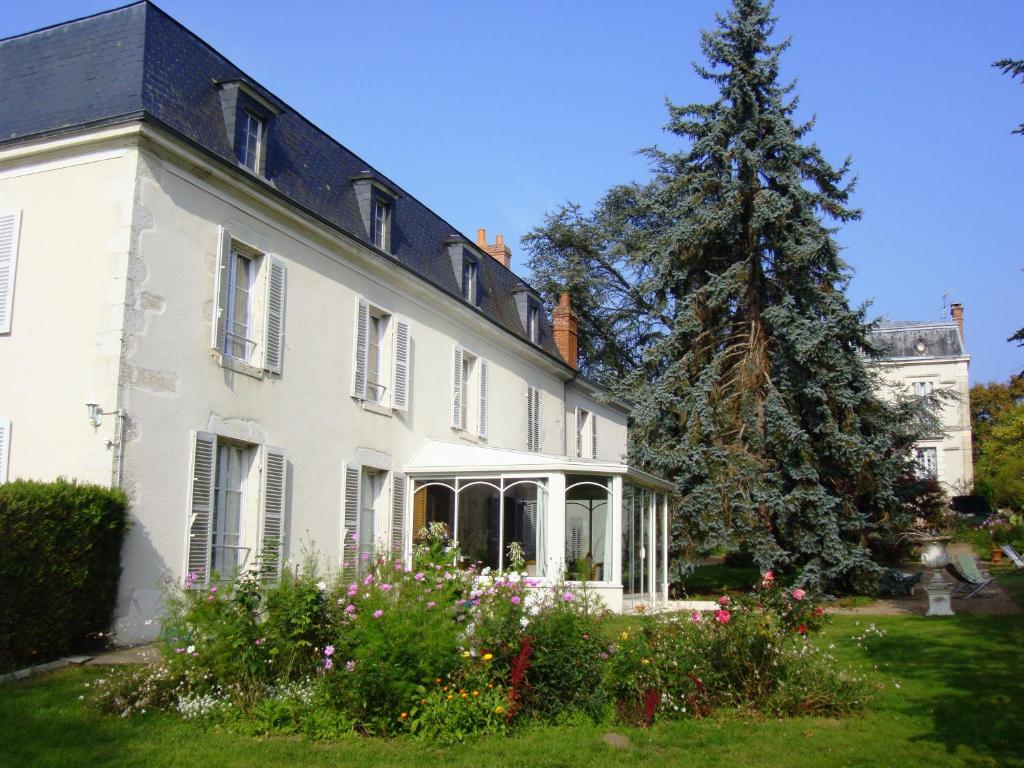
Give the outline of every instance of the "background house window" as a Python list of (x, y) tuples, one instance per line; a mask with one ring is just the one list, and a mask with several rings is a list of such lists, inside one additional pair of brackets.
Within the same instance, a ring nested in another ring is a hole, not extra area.
[(377, 511), (384, 482), (384, 473), (375, 469), (363, 468), (361, 482), (358, 532), (359, 570), (365, 571), (369, 560), (373, 557), (377, 531)]
[(920, 478), (937, 478), (937, 449), (934, 447), (924, 447), (922, 448), (916, 448), (914, 453), (917, 466), (917, 473)]
[(251, 314), (252, 287), (255, 268), (254, 259), (232, 248), (230, 258), (227, 265), (227, 306), (226, 331), (223, 351), (225, 355), (248, 362), (253, 348)]
[(384, 379), (383, 362), (384, 357), (383, 352), (389, 317), (381, 313), (371, 312), (369, 319), (369, 327), (367, 341), (367, 374), (366, 399), (371, 402), (381, 403), (385, 394), (386, 387), (383, 383)]
[(372, 233), (372, 238), (374, 245), (383, 250), (388, 250), (390, 222), (390, 205), (377, 196), (373, 196), (371, 211)]
[(925, 397), (933, 393), (934, 386), (932, 381), (915, 381), (913, 384), (913, 390), (915, 395), (921, 397)]
[(219, 443), (217, 447), (217, 458), (214, 493), (211, 568), (224, 578), (233, 579), (245, 564), (245, 549), (241, 546), (242, 536), (245, 480), (248, 472), (247, 450), (239, 446)]
[(461, 418), (459, 427), (463, 430), (467, 430), (467, 424), (472, 424), (473, 420), (470, 416), (469, 411), (473, 408), (474, 401), (475, 383), (473, 379), (475, 371), (476, 358), (474, 356), (464, 352), (462, 362), (462, 399)]
[(260, 157), (264, 126), (262, 121), (250, 112), (246, 110), (242, 110), (239, 116), (240, 126), (240, 140), (236, 147), (237, 158), (240, 163), (254, 173), (260, 173)]
[(461, 290), (463, 298), (471, 304), (476, 304), (477, 300), (477, 283), (478, 265), (476, 261), (468, 258), (463, 260), (462, 271), (462, 275)]
[(535, 344), (539, 343), (539, 327), (540, 323), (539, 312), (539, 307), (535, 304), (531, 303), (527, 309), (527, 335), (530, 341)]

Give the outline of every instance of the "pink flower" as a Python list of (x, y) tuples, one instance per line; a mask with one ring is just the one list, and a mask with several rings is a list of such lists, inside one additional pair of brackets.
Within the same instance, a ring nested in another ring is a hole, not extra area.
[(697, 611), (692, 612), (690, 617), (690, 621), (694, 623), (703, 623), (703, 617), (701, 613)]
[(728, 595), (724, 595), (717, 600), (718, 604), (723, 607), (728, 605), (732, 602)]
[(365, 585), (370, 585), (374, 580), (373, 574), (369, 574), (364, 578), (363, 583)]
[(214, 595), (210, 595), (207, 597), (207, 601), (210, 602), (214, 601), (216, 599)]
[(356, 664), (354, 660), (350, 660), (346, 662), (345, 667), (348, 672), (354, 672)]
[(255, 641), (255, 646), (260, 646), (265, 642), (265, 638), (260, 638)]
[(356, 611), (356, 607), (352, 604), (348, 604), (345, 609), (346, 614), (354, 614)]
[(795, 588), (790, 593), (795, 600), (800, 601), (804, 599), (806, 593), (803, 589)]
[(519, 605), (521, 602), (521, 598), (517, 595), (510, 597), (510, 600), (511, 604), (515, 605)]
[(436, 607), (437, 603), (433, 601), (429, 601), (425, 606), (429, 609)]
[(325, 670), (331, 670), (333, 667), (333, 660), (329, 657), (324, 659), (324, 666)]
[(349, 586), (347, 592), (347, 596), (352, 597), (356, 595), (358, 591), (358, 586), (354, 583)]
[(380, 586), (381, 591), (386, 593), (390, 591), (393, 587), (390, 583), (382, 583)]
[(184, 648), (178, 647), (180, 648), (175, 648), (175, 652), (179, 654), (182, 653), (184, 653), (186, 649)]
[(423, 572), (419, 572), (415, 574), (414, 579), (417, 581), (422, 581), (425, 579), (425, 575)]
[(394, 567), (397, 572), (403, 572), (403, 566), (401, 562), (395, 562)]
[(570, 602), (575, 599), (575, 595), (571, 592), (565, 592), (562, 597), (562, 600), (566, 602)]
[(715, 612), (715, 618), (719, 623), (724, 625), (729, 623), (731, 619), (731, 615), (729, 611), (721, 609)]
[(358, 542), (358, 534), (356, 533), (352, 533), (350, 539), (354, 542)]
[(370, 558), (370, 554), (365, 552), (361, 554), (361, 558), (363, 562), (368, 562)]
[(333, 645), (327, 645), (324, 649), (323, 653), (325, 657), (329, 657), (333, 656), (335, 649)]
[(764, 573), (762, 577), (762, 585), (769, 588), (774, 580), (774, 575), (773, 571), (769, 570)]
[(211, 586), (209, 591), (214, 594), (218, 592), (218, 588), (215, 584), (214, 586)]
[(378, 619), (383, 615), (383, 611), (380, 609), (373, 611), (373, 618)]

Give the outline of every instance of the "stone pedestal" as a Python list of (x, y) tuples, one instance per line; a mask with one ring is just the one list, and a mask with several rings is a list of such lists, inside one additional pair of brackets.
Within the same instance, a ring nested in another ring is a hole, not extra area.
[(951, 596), (953, 588), (953, 584), (947, 581), (941, 572), (937, 571), (933, 575), (931, 579), (925, 586), (928, 597), (928, 609), (925, 616), (954, 616), (951, 603)]

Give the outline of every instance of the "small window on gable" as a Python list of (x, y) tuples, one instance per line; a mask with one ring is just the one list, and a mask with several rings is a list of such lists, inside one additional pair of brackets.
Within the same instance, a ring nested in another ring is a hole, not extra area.
[(539, 344), (540, 308), (536, 303), (530, 302), (527, 308), (527, 322), (526, 327), (527, 331), (527, 335), (532, 344)]
[(477, 298), (478, 262), (474, 259), (464, 255), (462, 265), (461, 290), (463, 298), (468, 302), (472, 304), (477, 304)]
[(375, 194), (372, 200), (371, 211), (372, 233), (372, 243), (382, 250), (389, 251), (390, 236), (391, 204), (380, 195)]
[(513, 292), (523, 329), (527, 338), (532, 344), (539, 345), (541, 338), (541, 301), (539, 296), (523, 282)]
[(351, 178), (361, 219), (365, 229), (366, 238), (376, 247), (388, 253), (392, 253), (395, 233), (395, 204), (399, 197), (399, 192), (383, 179), (370, 170), (365, 170)]
[(220, 83), (220, 96), (225, 128), (235, 158), (239, 165), (256, 175), (266, 176), (266, 156), (268, 131), (272, 118), (282, 112), (281, 105), (240, 79)]

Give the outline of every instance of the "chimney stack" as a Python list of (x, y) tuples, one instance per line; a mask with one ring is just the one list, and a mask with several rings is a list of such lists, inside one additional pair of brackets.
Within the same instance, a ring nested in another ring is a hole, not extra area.
[(510, 267), (511, 253), (510, 248), (506, 245), (502, 234), (497, 234), (495, 244), (488, 244), (486, 232), (485, 228), (478, 228), (476, 245), (482, 250), (508, 269)]
[(554, 341), (561, 356), (574, 370), (578, 370), (578, 321), (570, 306), (569, 294), (564, 292), (560, 296), (559, 305), (552, 310), (552, 320)]
[(952, 303), (950, 309), (952, 318), (958, 325), (961, 338), (965, 343), (963, 311), (963, 305), (960, 303)]

